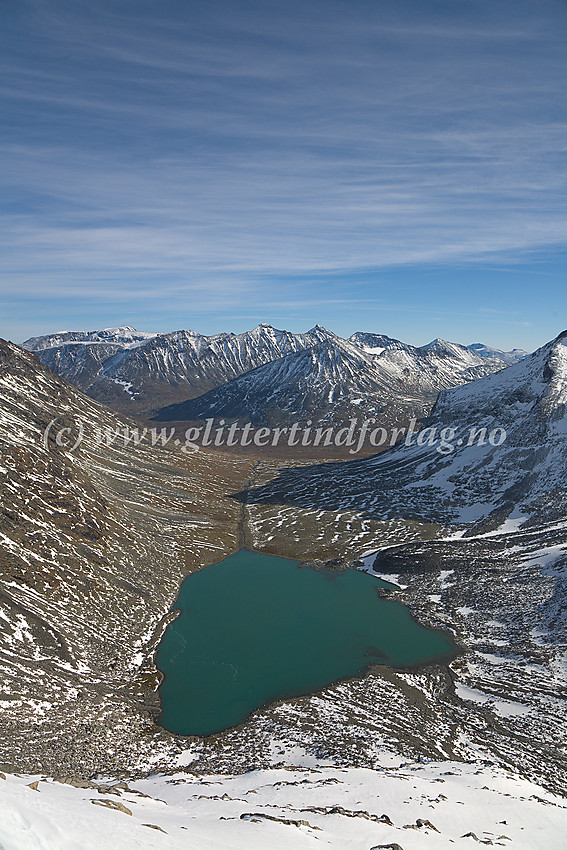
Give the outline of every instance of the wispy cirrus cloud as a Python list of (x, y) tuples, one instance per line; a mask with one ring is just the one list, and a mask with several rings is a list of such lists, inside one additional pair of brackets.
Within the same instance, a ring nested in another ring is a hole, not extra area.
[(150, 304), (185, 293), (204, 305), (220, 297), (236, 307), (251, 298), (268, 303), (285, 278), (290, 301), (295, 299), (294, 277), (321, 301), (338, 276), (351, 283), (355, 297), (373, 294), (369, 282), (352, 284), (353, 276), (407, 266), (512, 263), (558, 251), (565, 243), (563, 170), (567, 126), (563, 103), (566, 10), (561, 3), (479, 2), (470, 6), (451, 4), (340, 2), (234, 4), (226, 2), (100, 3), (90, 7), (64, 0), (23, 3), (4, 29), (2, 93), (9, 116), (0, 145), (7, 172), (0, 211), (5, 272), (0, 280), (0, 296), (61, 299), (61, 303), (137, 299)]

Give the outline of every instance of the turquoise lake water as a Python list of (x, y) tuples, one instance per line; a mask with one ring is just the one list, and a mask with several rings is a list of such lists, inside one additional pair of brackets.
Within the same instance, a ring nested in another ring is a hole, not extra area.
[(243, 550), (185, 578), (175, 608), (182, 612), (166, 629), (157, 654), (157, 666), (165, 676), (160, 688), (162, 711), (160, 725), (177, 734), (206, 736), (241, 723), (258, 707), (275, 700), (313, 693), (334, 682), (362, 674), (369, 665), (411, 666), (454, 656), (455, 645), (448, 634), (417, 625), (404, 605), (378, 597), (377, 588), (392, 586), (358, 570), (333, 571), (299, 567), (296, 561)]

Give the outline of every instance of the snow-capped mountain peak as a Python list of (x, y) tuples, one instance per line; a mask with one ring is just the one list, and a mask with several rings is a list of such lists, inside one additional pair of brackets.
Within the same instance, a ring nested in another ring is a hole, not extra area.
[[(168, 333), (147, 333), (125, 326), (92, 331), (68, 332), (33, 338), (24, 343), (24, 347), (37, 353), (43, 363), (93, 397), (128, 415), (152, 416), (165, 407), (196, 398), (248, 373), (284, 358), (292, 357), (278, 392), (286, 395), (285, 408), (291, 411), (305, 408), (302, 396), (306, 384), (317, 376), (326, 386), (325, 394), (334, 406), (338, 398), (356, 400), (355, 411), (344, 409), (342, 415), (352, 412), (363, 414), (360, 398), (367, 398), (369, 412), (373, 415), (380, 394), (379, 410), (392, 406), (404, 418), (407, 410), (420, 416), (428, 412), (439, 390), (465, 382), (503, 367), (503, 360), (484, 357), (463, 346), (438, 340), (420, 349), (384, 335), (359, 332), (344, 340), (318, 323), (305, 333), (293, 333), (262, 322), (250, 331), (204, 335), (192, 330), (179, 330)], [(278, 368), (255, 374), (252, 380), (271, 385)], [(265, 395), (258, 384), (254, 407), (273, 394)], [(308, 357), (293, 361), (294, 354), (313, 348)], [(291, 374), (299, 381), (295, 388), (296, 398), (292, 398)], [(324, 416), (333, 412), (325, 406)]]
[(394, 349), (410, 351), (417, 351), (415, 347), (402, 342), (399, 340), (385, 335), (358, 331), (349, 336), (349, 341), (363, 349), (367, 353), (376, 355), (380, 355), (386, 350)]
[(516, 348), (509, 351), (505, 351), (485, 345), (485, 344), (476, 342), (466, 347), (482, 357), (485, 357), (491, 359), (497, 358), (510, 365), (522, 359), (529, 353), (522, 349)]
[[(403, 441), (392, 449), (367, 460), (357, 461), (328, 470), (322, 464), (306, 474), (293, 472), (269, 488), (271, 498), (276, 492), (283, 502), (301, 492), (301, 505), (316, 508), (360, 509), (378, 518), (410, 515), (451, 523), (486, 521), (489, 516), (501, 516), (501, 523), (514, 511), (526, 517), (546, 516), (546, 522), (563, 515), (567, 496), (565, 473), (567, 466), (567, 332), (562, 334), (514, 365), (461, 385), (441, 391), (426, 424), (421, 440)], [(442, 452), (422, 438), (427, 434), (437, 435), (437, 447), (443, 431), (448, 441)]]
[(457, 352), (461, 354), (468, 350), (466, 346), (444, 340), (440, 338), (436, 338), (427, 344), (420, 346), (420, 350), (425, 351), (434, 351), (437, 353), (442, 354), (447, 353), (453, 355)]
[(74, 343), (88, 344), (106, 343), (115, 344), (121, 347), (131, 347), (155, 338), (158, 334), (154, 332), (141, 332), (130, 326), (122, 326), (91, 331), (66, 331), (44, 336), (30, 338), (21, 345), (28, 350), (37, 352)]

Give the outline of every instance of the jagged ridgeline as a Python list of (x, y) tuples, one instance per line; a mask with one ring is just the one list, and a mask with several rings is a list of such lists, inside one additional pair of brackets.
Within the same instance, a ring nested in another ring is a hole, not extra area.
[(296, 334), (264, 324), (242, 334), (223, 333), (207, 337), (192, 330), (160, 334), (141, 333), (129, 327), (87, 332), (70, 332), (33, 338), (23, 345), (36, 353), (46, 365), (92, 397), (125, 414), (168, 421), (191, 421), (213, 417), (275, 425), (308, 421), (344, 423), (352, 418), (378, 417), (382, 423), (389, 425), (428, 413), (440, 390), (460, 384), (500, 369), (526, 352), (502, 352), (482, 346), (480, 350), (438, 340), (420, 349), (386, 336), (357, 332), (347, 340), (318, 325), (305, 333)]
[[(248, 494), (248, 502), (276, 501), (312, 509), (341, 510), (358, 510), (373, 518), (409, 517), (422, 520), (449, 523), (491, 522), (496, 527), (514, 512), (520, 511), (525, 521), (564, 519), (566, 511), (567, 431), (567, 331), (537, 351), (504, 370), (440, 393), (420, 439), (407, 446), (403, 440), (400, 445), (378, 456), (345, 464), (321, 465), (282, 472), (277, 480)], [(449, 438), (442, 451), (436, 451), (442, 431)]]

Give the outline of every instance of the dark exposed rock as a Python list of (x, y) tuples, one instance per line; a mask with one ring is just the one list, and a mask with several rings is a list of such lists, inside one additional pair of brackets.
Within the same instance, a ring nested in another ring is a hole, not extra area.
[(94, 799), (90, 802), (95, 805), (104, 807), (112, 809), (121, 812), (130, 816), (132, 816), (132, 811), (119, 801), (109, 800), (94, 800)]
[(389, 844), (374, 845), (370, 850), (404, 850), (398, 843), (391, 843)]
[(263, 820), (267, 820), (297, 827), (303, 826), (315, 830), (319, 830), (319, 827), (311, 825), (308, 821), (282, 818), (264, 813), (254, 813), (242, 813), (239, 819), (252, 822), (260, 822)]

